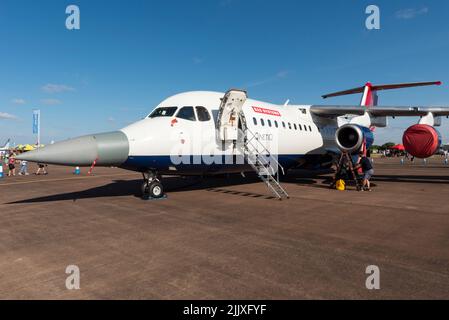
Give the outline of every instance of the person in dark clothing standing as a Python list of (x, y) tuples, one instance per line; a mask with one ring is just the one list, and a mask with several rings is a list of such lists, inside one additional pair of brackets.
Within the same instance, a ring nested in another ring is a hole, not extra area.
[(365, 156), (363, 152), (359, 152), (359, 159), (356, 166), (356, 169), (361, 168), (363, 172), (364, 176), (363, 177), (363, 183), (362, 187), (364, 191), (371, 191), (370, 184), (370, 179), (374, 173), (374, 170), (372, 164), (370, 160), (367, 156)]

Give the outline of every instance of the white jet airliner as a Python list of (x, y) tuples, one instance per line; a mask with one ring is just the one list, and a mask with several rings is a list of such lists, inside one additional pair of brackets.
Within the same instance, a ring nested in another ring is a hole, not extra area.
[(449, 116), (449, 107), (385, 107), (377, 106), (377, 91), (429, 85), (441, 85), (441, 81), (390, 85), (373, 85), (368, 82), (365, 86), (322, 96), (324, 98), (357, 93), (363, 93), (361, 104), (356, 106), (326, 105), (277, 105), (247, 98), (247, 92), (240, 90), (230, 90), (226, 93), (202, 91), (181, 93), (163, 100), (147, 117), (116, 132), (94, 134), (60, 142), (23, 154), (17, 158), (42, 163), (75, 166), (88, 166), (95, 162), (96, 166), (115, 166), (143, 173), (144, 180), (142, 187), (143, 194), (156, 198), (164, 196), (161, 175), (201, 175), (255, 171), (278, 198), (289, 197), (279, 183), (279, 174), (286, 174), (289, 169), (299, 167), (317, 168), (330, 163), (342, 152), (356, 152), (373, 144), (375, 127), (387, 127), (387, 117), (410, 116), (420, 116), (418, 127), (427, 138), (415, 140), (411, 153), (429, 148), (429, 140), (439, 147), (441, 135), (433, 128), (440, 125), (442, 116)]

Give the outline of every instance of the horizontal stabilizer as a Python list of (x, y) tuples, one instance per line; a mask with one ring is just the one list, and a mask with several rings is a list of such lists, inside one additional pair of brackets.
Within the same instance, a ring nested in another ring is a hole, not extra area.
[(360, 108), (360, 106), (325, 105), (312, 105), (310, 108), (311, 113), (317, 116), (335, 118), (341, 116), (351, 115), (358, 116), (365, 114), (365, 112), (374, 117), (414, 117), (419, 116), (423, 117), (431, 113), (432, 115), (437, 117), (442, 116), (449, 116), (449, 107), (433, 107), (411, 106), (376, 106), (365, 110)]
[(370, 87), (372, 91), (390, 90), (394, 89), (407, 88), (425, 86), (436, 85), (440, 85), (443, 83), (440, 81), (436, 81), (434, 82), (427, 82), (405, 83), (399, 84), (377, 85), (373, 85), (370, 83), (368, 83), (364, 86), (351, 89), (328, 94), (321, 96), (325, 99), (327, 98), (360, 93), (364, 93), (366, 86)]

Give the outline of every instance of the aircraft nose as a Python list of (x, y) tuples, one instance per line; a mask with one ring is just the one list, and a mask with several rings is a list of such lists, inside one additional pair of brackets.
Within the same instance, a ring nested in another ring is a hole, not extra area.
[(23, 160), (41, 163), (74, 166), (86, 166), (91, 165), (97, 159), (97, 165), (110, 166), (114, 165), (119, 166), (127, 160), (129, 152), (129, 142), (127, 136), (120, 130), (115, 132), (103, 133), (84, 136), (48, 145), (40, 149), (28, 152), (17, 156), (17, 160)]

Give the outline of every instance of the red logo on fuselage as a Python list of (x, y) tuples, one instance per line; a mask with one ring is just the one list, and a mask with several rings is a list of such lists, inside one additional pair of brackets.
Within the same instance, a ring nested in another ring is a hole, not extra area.
[(254, 112), (263, 114), (267, 115), (276, 116), (280, 117), (281, 116), (280, 112), (276, 111), (277, 110), (273, 110), (257, 107), (253, 106), (252, 109), (253, 107)]

